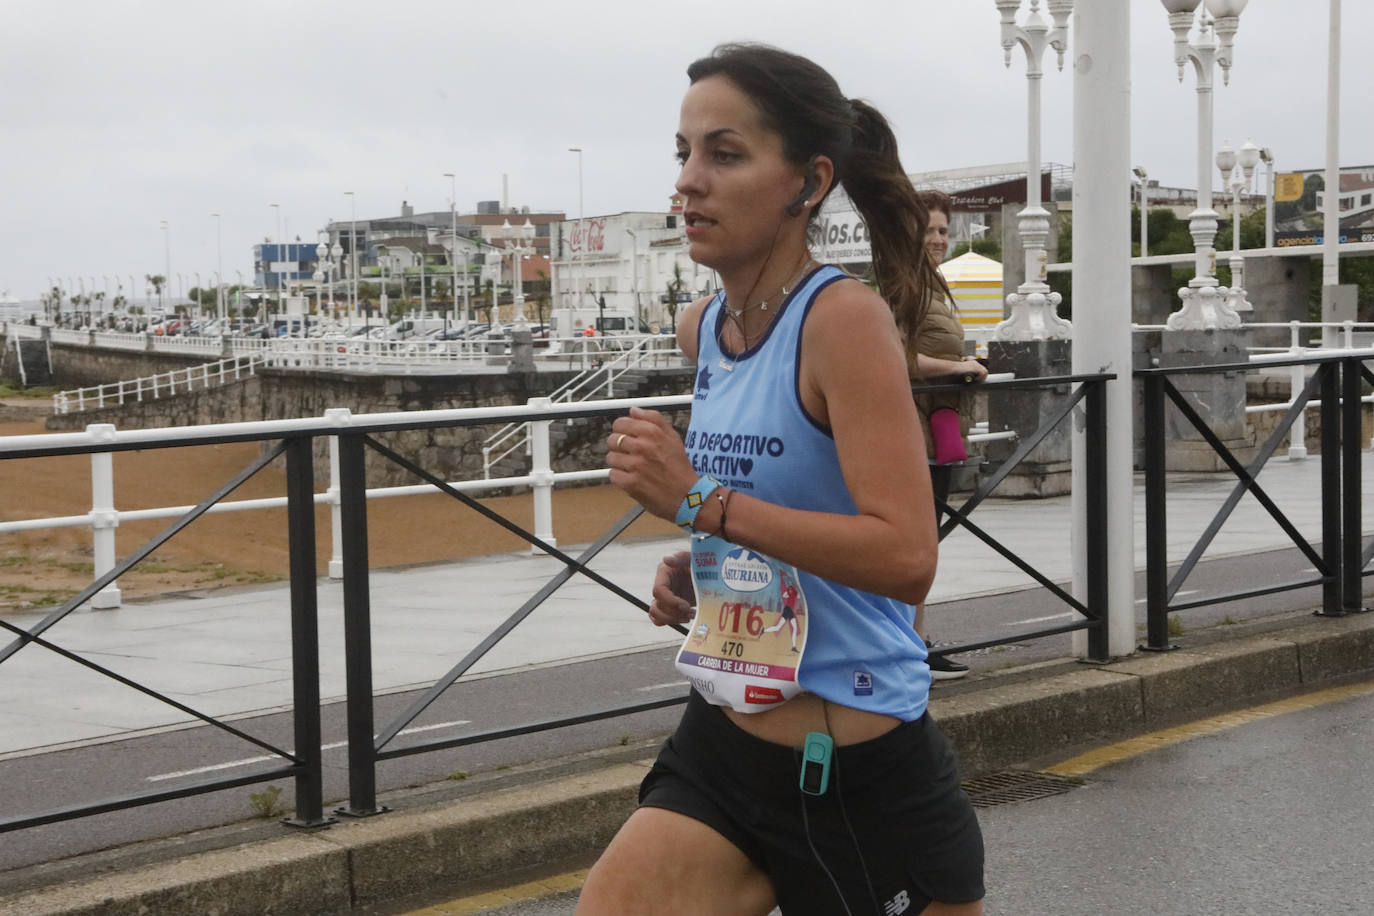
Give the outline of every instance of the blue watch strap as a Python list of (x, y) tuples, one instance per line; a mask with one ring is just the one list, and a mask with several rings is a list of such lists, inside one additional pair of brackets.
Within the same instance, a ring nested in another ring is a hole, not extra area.
[(710, 493), (722, 486), (720, 482), (708, 476), (701, 476), (688, 492), (682, 501), (676, 514), (675, 523), (686, 530), (692, 531), (695, 519)]

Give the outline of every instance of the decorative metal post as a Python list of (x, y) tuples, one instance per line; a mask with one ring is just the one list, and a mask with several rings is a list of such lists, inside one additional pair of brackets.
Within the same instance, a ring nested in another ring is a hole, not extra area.
[(994, 338), (1002, 341), (1068, 338), (1071, 334), (1071, 324), (1056, 314), (1062, 297), (1050, 290), (1047, 281), (1047, 245), (1050, 229), (1050, 213), (1042, 207), (1040, 146), (1042, 57), (1046, 48), (1053, 48), (1058, 56), (1058, 65), (1061, 72), (1067, 44), (1067, 24), (1073, 9), (1073, 0), (1047, 0), (1047, 7), (1053, 19), (1052, 28), (1039, 13), (1040, 0), (1030, 0), (1029, 13), (1022, 27), (1014, 22), (1022, 0), (993, 0), (1001, 16), (1001, 38), (1006, 66), (1010, 67), (1012, 50), (1019, 42), (1027, 57), (1028, 104), (1027, 205), (1018, 216), (1018, 229), (1023, 244), (1025, 264), (1024, 282), (1006, 299), (1011, 315), (996, 326)]
[(1188, 41), (1200, 0), (1162, 0), (1175, 36), (1175, 61), (1181, 83), (1186, 63), (1192, 61), (1197, 79), (1198, 113), (1198, 202), (1188, 221), (1195, 246), (1195, 274), (1188, 287), (1179, 290), (1182, 307), (1167, 319), (1167, 327), (1172, 330), (1240, 327), (1240, 318), (1227, 301), (1229, 290), (1221, 289), (1215, 277), (1215, 239), (1217, 232), (1217, 215), (1212, 206), (1210, 171), (1212, 155), (1212, 92), (1214, 63), (1221, 66), (1224, 84), (1228, 84), (1234, 37), (1238, 29), (1239, 16), (1248, 0), (1207, 0), (1205, 9), (1197, 18), (1198, 37), (1194, 42)]

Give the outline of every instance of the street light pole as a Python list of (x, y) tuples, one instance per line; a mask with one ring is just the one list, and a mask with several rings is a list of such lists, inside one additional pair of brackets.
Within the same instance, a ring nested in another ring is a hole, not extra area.
[(587, 238), (585, 228), (585, 217), (583, 191), (583, 151), (581, 147), (571, 147), (567, 149), (577, 154), (579, 199), (578, 224), (577, 234), (580, 241), (580, 257), (582, 269), (579, 273), (575, 283), (579, 290), (579, 306), (586, 303), (580, 291), (583, 285), (582, 280), (586, 270), (586, 254)]
[(1248, 0), (1206, 0), (1206, 7), (1197, 17), (1198, 36), (1195, 42), (1188, 41), (1200, 0), (1160, 0), (1169, 14), (1169, 24), (1175, 36), (1175, 61), (1181, 83), (1187, 63), (1193, 62), (1197, 82), (1198, 186), (1197, 208), (1190, 215), (1189, 223), (1195, 246), (1195, 274), (1186, 289), (1180, 290), (1181, 308), (1167, 318), (1167, 327), (1172, 330), (1240, 327), (1241, 319), (1225, 300), (1229, 291), (1221, 290), (1215, 277), (1215, 239), (1217, 232), (1217, 214), (1213, 208), (1210, 174), (1212, 155), (1213, 104), (1212, 97), (1214, 65), (1221, 65), (1224, 84), (1228, 84), (1232, 58), (1233, 39), (1238, 29), (1239, 16)]
[[(1339, 239), (1340, 235), (1339, 202), (1340, 175), (1339, 164), (1340, 50), (1341, 0), (1329, 0), (1326, 145), (1325, 158), (1323, 212), (1322, 282), (1322, 322), (1333, 322), (1336, 317), (1336, 287), (1339, 283)], [(1338, 328), (1324, 327), (1322, 333), (1323, 346), (1335, 346)]]
[[(450, 200), (451, 222), (451, 246), (450, 259), (452, 271), (452, 305), (451, 309), (452, 321), (456, 326), (457, 320), (458, 262), (458, 250), (459, 246), (456, 228), (456, 174), (451, 172), (445, 172), (443, 177), (449, 177), (451, 181), (451, 196)], [(466, 288), (465, 290), (465, 312), (466, 310)]]
[[(317, 267), (314, 277), (317, 287), (317, 313), (321, 316), (320, 320), (323, 324), (323, 301), (321, 284), (329, 281), (332, 266), (329, 261), (329, 248), (326, 237), (318, 242), (315, 250)], [(329, 314), (330, 320), (334, 318), (332, 307), (332, 284), (330, 284), (330, 292), (331, 310)]]
[[(334, 282), (342, 263), (342, 246), (336, 241), (329, 246), (330, 259), (329, 264), (329, 294), (331, 309), (331, 317), (337, 319), (337, 309), (333, 287)], [(347, 324), (351, 330), (352, 324), (352, 316), (350, 312)]]
[(270, 269), (275, 276), (278, 293), (277, 313), (284, 313), (284, 303), (282, 297), (282, 276), (276, 269), (276, 262), (285, 260), (281, 250), (282, 236), (282, 226), (280, 205), (276, 203), (268, 205), (276, 211), (276, 243), (273, 248), (274, 258), (269, 263)]
[(216, 318), (222, 318), (224, 314), (224, 298), (222, 280), (223, 275), (222, 260), (222, 222), (220, 213), (215, 212), (210, 214), (216, 221), (217, 250), (216, 293)]
[(1022, 0), (994, 0), (1001, 17), (1001, 42), (1006, 66), (1010, 67), (1012, 50), (1019, 42), (1027, 58), (1028, 108), (1027, 204), (1018, 216), (1018, 228), (1024, 250), (1024, 279), (1015, 293), (1007, 296), (1010, 316), (995, 327), (994, 338), (1003, 341), (1069, 338), (1072, 326), (1056, 313), (1062, 297), (1051, 290), (1047, 282), (1047, 245), (1050, 228), (1050, 214), (1042, 207), (1040, 158), (1042, 57), (1047, 47), (1056, 50), (1061, 72), (1067, 44), (1068, 19), (1073, 9), (1073, 0), (1048, 0), (1047, 7), (1053, 19), (1052, 28), (1039, 13), (1040, 0), (1032, 0), (1024, 27), (1014, 22)]
[(638, 260), (637, 237), (633, 230), (626, 227), (625, 231), (632, 241), (632, 291), (634, 310), (636, 321), (635, 333), (639, 333), (643, 322), (640, 306), (640, 299), (638, 287)]
[(418, 255), (420, 282), (420, 315), (422, 319), (427, 318), (426, 289), (425, 291), (425, 261), (424, 242), (421, 242)]
[(351, 312), (356, 312), (358, 307), (357, 256), (356, 207), (356, 198), (354, 192), (350, 191), (343, 193), (350, 198), (350, 244), (349, 248), (350, 264)]
[(164, 281), (159, 290), (159, 302), (162, 310), (165, 312), (165, 303), (166, 297), (165, 293), (170, 283), (171, 274), (170, 267), (170, 229), (168, 221), (164, 219), (160, 222), (164, 235), (165, 270)]

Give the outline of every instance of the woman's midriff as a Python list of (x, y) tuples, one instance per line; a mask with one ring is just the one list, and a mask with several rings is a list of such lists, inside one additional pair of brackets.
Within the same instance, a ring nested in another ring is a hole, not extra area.
[(839, 747), (873, 739), (898, 726), (901, 722), (894, 717), (824, 702), (814, 694), (804, 693), (767, 712), (745, 714), (726, 707), (721, 707), (729, 719), (742, 730), (764, 741), (796, 748), (802, 747), (809, 732), (827, 732)]

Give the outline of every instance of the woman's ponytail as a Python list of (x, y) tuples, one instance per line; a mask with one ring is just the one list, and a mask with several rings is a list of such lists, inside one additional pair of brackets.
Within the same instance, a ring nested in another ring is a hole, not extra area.
[(892, 309), (897, 326), (909, 340), (919, 326), (934, 296), (948, 296), (948, 288), (925, 249), (925, 236), (929, 220), (927, 209), (901, 165), (895, 137), (884, 116), (863, 100), (850, 100), (855, 116), (851, 147), (840, 171), (840, 183), (866, 223), (872, 250), (873, 273), (879, 290)]

